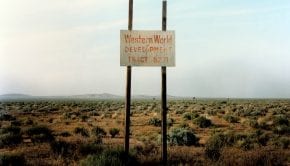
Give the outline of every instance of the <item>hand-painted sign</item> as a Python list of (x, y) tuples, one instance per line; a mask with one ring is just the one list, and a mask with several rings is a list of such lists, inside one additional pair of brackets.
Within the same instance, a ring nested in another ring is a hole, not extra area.
[(120, 65), (123, 66), (175, 66), (175, 31), (135, 31), (121, 30), (120, 37)]

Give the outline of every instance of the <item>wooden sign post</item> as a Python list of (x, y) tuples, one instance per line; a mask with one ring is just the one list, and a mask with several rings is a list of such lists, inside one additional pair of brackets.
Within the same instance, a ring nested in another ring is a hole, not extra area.
[[(125, 116), (125, 133), (124, 146), (126, 155), (128, 156), (129, 152), (129, 145), (130, 127), (130, 115), (131, 97), (131, 66), (127, 66), (127, 73), (126, 90), (126, 96), (125, 107), (126, 111)], [(133, 25), (133, 0), (129, 0), (129, 13), (128, 26), (128, 30), (130, 30), (131, 32)]]
[[(161, 152), (163, 165), (167, 165), (167, 90), (166, 71), (166, 67), (162, 65), (161, 70), (162, 83), (161, 92), (161, 96), (162, 114), (162, 137), (162, 148)], [(166, 31), (167, 27), (167, 1), (165, 0), (163, 0), (162, 7), (162, 31)]]
[(166, 66), (175, 66), (175, 31), (167, 31), (167, 1), (165, 0), (162, 1), (162, 31), (132, 31), (133, 17), (133, 0), (129, 0), (129, 13), (128, 30), (120, 30), (120, 65), (127, 67), (126, 97), (125, 108), (126, 109), (125, 116), (125, 131), (124, 144), (125, 152), (128, 157), (129, 149), (130, 121), (131, 92), (131, 74), (132, 66), (161, 66), (161, 75), (162, 79), (161, 84), (161, 107), (162, 133), (161, 139), (162, 143), (161, 152), (162, 161), (163, 165), (167, 165), (167, 89)]

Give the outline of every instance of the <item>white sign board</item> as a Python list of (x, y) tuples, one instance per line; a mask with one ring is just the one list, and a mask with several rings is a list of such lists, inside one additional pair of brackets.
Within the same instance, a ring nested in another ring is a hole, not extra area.
[(120, 65), (123, 66), (175, 66), (175, 31), (135, 31), (121, 30), (120, 35)]

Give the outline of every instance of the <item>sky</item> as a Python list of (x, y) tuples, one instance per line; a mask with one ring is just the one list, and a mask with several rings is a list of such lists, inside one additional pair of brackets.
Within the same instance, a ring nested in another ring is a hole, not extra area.
[[(101, 93), (110, 93), (120, 95), (125, 95), (126, 76), (126, 67), (120, 67), (120, 30), (126, 30), (128, 26), (128, 0), (32, 0), (0, 0), (0, 94), (19, 93), (42, 96), (51, 95), (71, 95)], [(271, 98), (290, 98), (290, 0), (265, 0), (261, 1), (241, 0), (168, 0), (168, 15), (167, 30), (175, 30), (176, 40), (176, 67), (167, 67), (167, 88), (168, 94), (176, 96), (205, 97)], [(162, 0), (134, 0), (133, 30), (161, 30), (161, 20)], [(160, 95), (161, 91), (161, 67), (133, 67), (132, 74), (132, 94)]]

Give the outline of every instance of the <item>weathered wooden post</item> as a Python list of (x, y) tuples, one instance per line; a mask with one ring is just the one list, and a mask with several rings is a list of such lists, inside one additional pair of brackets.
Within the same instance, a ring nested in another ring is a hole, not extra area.
[[(162, 66), (161, 69), (162, 85), (161, 92), (161, 96), (162, 114), (162, 150), (161, 152), (163, 165), (167, 165), (167, 90), (166, 71), (166, 66)], [(167, 1), (165, 0), (163, 0), (162, 7), (162, 31), (166, 31), (167, 25)]]
[(156, 66), (161, 67), (161, 78), (162, 76), (161, 90), (162, 128), (161, 126), (162, 134), (162, 145), (161, 149), (162, 155), (162, 162), (165, 166), (167, 163), (167, 91), (166, 70), (167, 66), (175, 67), (175, 31), (167, 31), (166, 25), (167, 15), (167, 1), (165, 0), (162, 1), (162, 31), (139, 30), (132, 30), (133, 18), (133, 0), (129, 0), (129, 13), (128, 30), (120, 30), (120, 66), (127, 66), (126, 92), (125, 113), (125, 131), (124, 144), (125, 152), (128, 156), (129, 152), (130, 122), (131, 91), (131, 74), (132, 66)]
[[(130, 130), (130, 117), (131, 99), (131, 66), (127, 66), (127, 72), (126, 89), (126, 93), (125, 110), (126, 108), (125, 117), (125, 131), (124, 146), (126, 155), (128, 156), (129, 152), (129, 148)], [(130, 30), (131, 32), (133, 25), (133, 0), (129, 0), (129, 7), (128, 30)]]

